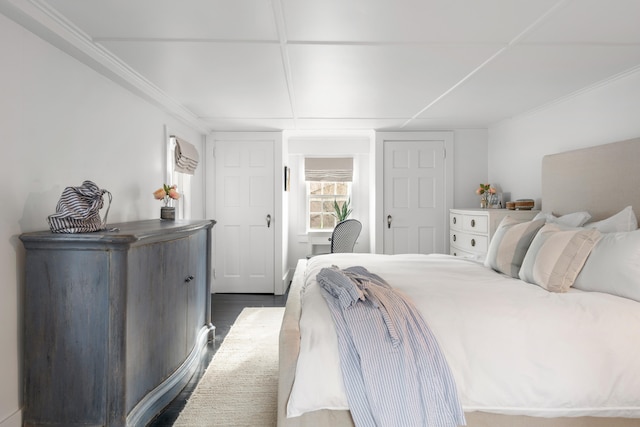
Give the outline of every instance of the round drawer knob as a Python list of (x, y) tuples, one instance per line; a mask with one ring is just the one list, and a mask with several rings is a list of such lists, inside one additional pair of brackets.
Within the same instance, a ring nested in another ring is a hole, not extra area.
[(454, 233), (453, 237), (453, 241), (456, 242), (456, 236)]
[(471, 242), (471, 246), (474, 247), (475, 247), (476, 243), (475, 239), (472, 239)]
[(471, 222), (471, 227), (475, 227), (476, 223), (474, 219), (472, 219)]

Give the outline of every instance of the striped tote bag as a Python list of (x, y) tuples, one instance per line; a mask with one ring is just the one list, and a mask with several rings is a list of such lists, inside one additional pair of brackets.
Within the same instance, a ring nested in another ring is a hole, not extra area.
[[(59, 201), (56, 207), (56, 213), (49, 216), (48, 220), (51, 231), (55, 233), (79, 233), (94, 232), (105, 229), (108, 214), (112, 198), (111, 194), (108, 190), (100, 189), (93, 181), (85, 180), (80, 187), (66, 187), (63, 192)], [(103, 196), (106, 192), (109, 203), (104, 217), (104, 221), (101, 220), (99, 211), (103, 206)]]

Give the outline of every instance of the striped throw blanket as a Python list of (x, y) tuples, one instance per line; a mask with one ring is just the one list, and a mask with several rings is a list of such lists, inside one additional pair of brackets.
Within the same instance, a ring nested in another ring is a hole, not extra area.
[(459, 402), (455, 383), (449, 368), (434, 336), (413, 304), (396, 291), (380, 277), (371, 273), (363, 267), (352, 267), (342, 270), (334, 266), (320, 270), (317, 278), (336, 325), (342, 372), (351, 413), (357, 427), (407, 427), (411, 426), (450, 427), (465, 425), (464, 413)]

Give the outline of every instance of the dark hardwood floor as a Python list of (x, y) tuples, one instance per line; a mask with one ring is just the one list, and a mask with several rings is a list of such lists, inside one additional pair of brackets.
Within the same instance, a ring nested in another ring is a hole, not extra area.
[(215, 341), (207, 344), (207, 348), (204, 353), (198, 369), (182, 391), (156, 418), (149, 423), (146, 427), (170, 427), (174, 423), (214, 355), (241, 311), (246, 307), (284, 307), (288, 295), (252, 294), (212, 294), (212, 322), (216, 329)]

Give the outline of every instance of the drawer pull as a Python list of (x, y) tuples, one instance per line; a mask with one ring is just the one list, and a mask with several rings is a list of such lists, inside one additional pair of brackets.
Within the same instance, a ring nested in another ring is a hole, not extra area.
[(472, 239), (471, 242), (471, 246), (474, 247), (475, 247), (476, 243), (475, 239)]
[(456, 242), (456, 236), (454, 233), (453, 237), (453, 241)]
[(476, 223), (474, 219), (472, 219), (471, 222), (471, 227), (475, 227)]
[(457, 218), (455, 217), (454, 216), (452, 221), (454, 225), (457, 223)]
[(456, 254), (454, 251), (453, 256), (457, 256), (457, 252)]
[(185, 278), (185, 282), (188, 283), (192, 281), (193, 279), (194, 281), (194, 276), (190, 275)]

